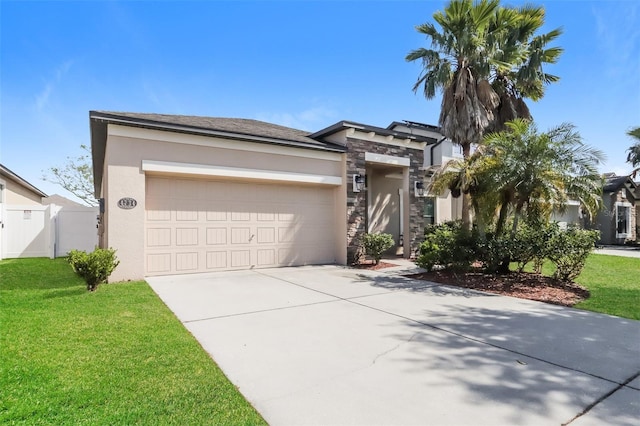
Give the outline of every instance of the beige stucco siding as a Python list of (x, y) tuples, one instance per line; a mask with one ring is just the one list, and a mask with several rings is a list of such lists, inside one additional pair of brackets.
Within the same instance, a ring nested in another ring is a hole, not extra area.
[[(131, 133), (137, 137), (124, 136), (127, 130), (120, 126), (110, 124), (107, 139), (103, 180), (103, 197), (105, 201), (105, 212), (103, 224), (105, 232), (102, 244), (116, 249), (121, 263), (111, 277), (111, 282), (129, 279), (142, 279), (145, 274), (145, 223), (146, 175), (142, 168), (142, 161), (148, 160), (186, 164), (211, 165), (243, 169), (280, 171), (342, 177), (343, 185), (335, 188), (335, 208), (332, 214), (336, 216), (335, 245), (338, 263), (346, 263), (346, 250), (344, 242), (346, 230), (344, 206), (346, 202), (346, 193), (344, 189), (345, 173), (342, 154), (292, 148), (276, 147), (271, 154), (269, 145), (237, 141), (134, 128)], [(138, 201), (135, 208), (127, 210), (117, 207), (118, 199), (129, 197)], [(168, 176), (166, 174), (155, 172), (152, 176)], [(211, 177), (200, 177), (211, 181)]]
[(28, 189), (9, 179), (5, 179), (6, 185), (5, 198), (4, 202), (11, 205), (38, 205), (42, 204), (42, 197), (38, 194), (34, 193)]

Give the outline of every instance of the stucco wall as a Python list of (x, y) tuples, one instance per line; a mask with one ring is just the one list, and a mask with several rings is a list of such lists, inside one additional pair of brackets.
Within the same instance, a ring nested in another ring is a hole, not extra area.
[(4, 203), (12, 205), (42, 205), (42, 197), (38, 194), (36, 194), (24, 187), (9, 179), (4, 178), (6, 185)]
[[(262, 149), (264, 144), (233, 141), (240, 149), (211, 147), (218, 141), (228, 144), (228, 140), (133, 128), (130, 133), (136, 137), (124, 136), (130, 129), (120, 126), (109, 125), (103, 181), (103, 196), (105, 200), (102, 245), (116, 249), (121, 263), (111, 277), (111, 281), (120, 281), (126, 279), (142, 279), (144, 275), (144, 240), (146, 178), (141, 166), (143, 160), (150, 160), (192, 164), (213, 165), (228, 167), (326, 175), (343, 177), (344, 169), (342, 155), (337, 153), (330, 156), (340, 161), (284, 155), (288, 149), (292, 152), (309, 151), (290, 148), (278, 153), (252, 152), (251, 147)], [(337, 258), (346, 261), (346, 249), (343, 242), (346, 229), (345, 225), (336, 227), (335, 234)], [(117, 201), (128, 196), (138, 201), (135, 208), (127, 210), (117, 207)], [(336, 206), (346, 205), (344, 185), (335, 188)], [(335, 211), (337, 223), (344, 223), (345, 208), (339, 207)], [(318, 156), (329, 158), (328, 153), (319, 152)]]
[[(368, 233), (387, 233), (392, 235), (397, 246), (400, 244), (400, 199), (399, 190), (403, 188), (403, 179), (385, 177), (394, 171), (391, 169), (377, 169), (374, 167), (367, 167), (368, 193), (368, 206), (370, 219), (368, 225)], [(395, 253), (398, 247), (393, 247), (388, 253)], [(398, 168), (395, 172), (402, 176), (402, 169)]]

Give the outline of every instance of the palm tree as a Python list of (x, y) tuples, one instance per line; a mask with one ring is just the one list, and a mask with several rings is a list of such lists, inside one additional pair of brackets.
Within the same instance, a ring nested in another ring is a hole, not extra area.
[[(543, 25), (545, 12), (543, 7), (525, 6), (519, 8), (499, 7), (499, 0), (484, 0), (475, 3), (471, 0), (452, 0), (444, 9), (433, 14), (434, 21), (441, 26), (441, 33), (431, 22), (418, 26), (417, 30), (431, 40), (431, 49), (416, 49), (406, 56), (407, 61), (422, 60), (423, 69), (413, 88), (416, 92), (421, 86), (426, 99), (433, 99), (440, 90), (443, 95), (439, 122), (443, 135), (462, 147), (464, 160), (469, 158), (472, 144), (479, 144), (487, 130), (503, 130), (506, 122), (516, 118), (532, 118), (524, 99), (539, 100), (544, 94), (545, 85), (557, 81), (559, 77), (546, 73), (543, 69), (543, 65), (555, 63), (563, 51), (558, 47), (546, 47), (561, 34), (561, 29), (555, 29), (545, 34), (535, 35)], [(465, 229), (470, 229), (470, 208), (473, 203), (471, 192), (463, 191), (462, 216)]]
[(627, 150), (628, 152), (627, 162), (631, 163), (633, 167), (640, 165), (640, 126), (627, 132), (627, 134), (635, 139), (635, 143)]
[[(485, 130), (493, 120), (493, 111), (498, 106), (499, 98), (489, 83), (491, 54), (489, 50), (488, 33), (499, 5), (499, 0), (483, 0), (475, 3), (471, 0), (451, 0), (444, 10), (434, 13), (433, 18), (441, 28), (441, 33), (431, 22), (416, 27), (417, 31), (427, 36), (431, 41), (432, 49), (419, 48), (406, 55), (406, 61), (422, 61), (423, 69), (412, 90), (416, 91), (422, 86), (424, 95), (428, 99), (434, 98), (439, 90), (443, 93), (439, 122), (443, 135), (462, 147), (464, 159), (469, 158), (472, 145), (480, 142)], [(465, 230), (470, 228), (470, 199), (468, 194), (463, 194), (462, 217)]]
[[(601, 205), (602, 178), (598, 172), (598, 166), (604, 159), (604, 153), (584, 144), (579, 134), (571, 124), (563, 124), (543, 133), (539, 133), (534, 123), (524, 119), (517, 119), (506, 123), (506, 130), (488, 135), (483, 141), (487, 150), (486, 156), (493, 157), (494, 171), (494, 182), (502, 182), (502, 187), (492, 189), (510, 195), (502, 201), (510, 204), (514, 212), (513, 233), (517, 229), (519, 221), (526, 209), (537, 212), (545, 211), (550, 212), (552, 207), (561, 210), (565, 208), (568, 200), (579, 201), (582, 209), (592, 216), (596, 214)], [(497, 226), (498, 231), (502, 230), (506, 217), (507, 208), (502, 204)]]
[(529, 109), (524, 101), (524, 97), (536, 101), (543, 97), (546, 85), (558, 81), (559, 77), (545, 72), (543, 66), (556, 63), (564, 49), (546, 46), (562, 34), (560, 27), (544, 34), (535, 35), (544, 24), (545, 11), (543, 7), (527, 5), (519, 8), (498, 8), (489, 33), (490, 41), (494, 46), (494, 56), (492, 62), (494, 66), (492, 86), (500, 99), (491, 128), (495, 131), (504, 130), (506, 122), (518, 118), (532, 119)]
[(484, 238), (486, 226), (492, 224), (496, 209), (500, 202), (502, 194), (499, 192), (501, 188), (499, 182), (495, 181), (496, 175), (492, 172), (496, 169), (494, 157), (485, 155), (486, 147), (481, 146), (466, 159), (454, 159), (447, 162), (431, 177), (428, 189), (431, 194), (442, 194), (449, 190), (453, 198), (457, 198), (464, 194), (470, 194), (471, 202), (475, 214), (476, 224), (480, 235)]

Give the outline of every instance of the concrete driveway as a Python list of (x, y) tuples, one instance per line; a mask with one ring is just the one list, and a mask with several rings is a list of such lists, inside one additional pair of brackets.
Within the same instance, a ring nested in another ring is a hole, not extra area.
[(148, 278), (150, 285), (205, 348), (240, 391), (272, 425), (322, 424), (327, 425), (483, 425), (638, 425), (640, 421), (640, 322), (599, 314), (417, 281), (382, 273), (349, 269), (335, 265)]

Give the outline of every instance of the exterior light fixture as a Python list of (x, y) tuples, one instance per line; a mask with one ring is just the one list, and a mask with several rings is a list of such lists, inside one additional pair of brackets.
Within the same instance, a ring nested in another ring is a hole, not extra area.
[(414, 184), (414, 188), (415, 196), (421, 198), (425, 196), (425, 192), (424, 183), (421, 181), (415, 181)]
[(365, 189), (365, 175), (356, 174), (354, 175), (353, 176), (353, 192), (356, 193), (360, 192)]

